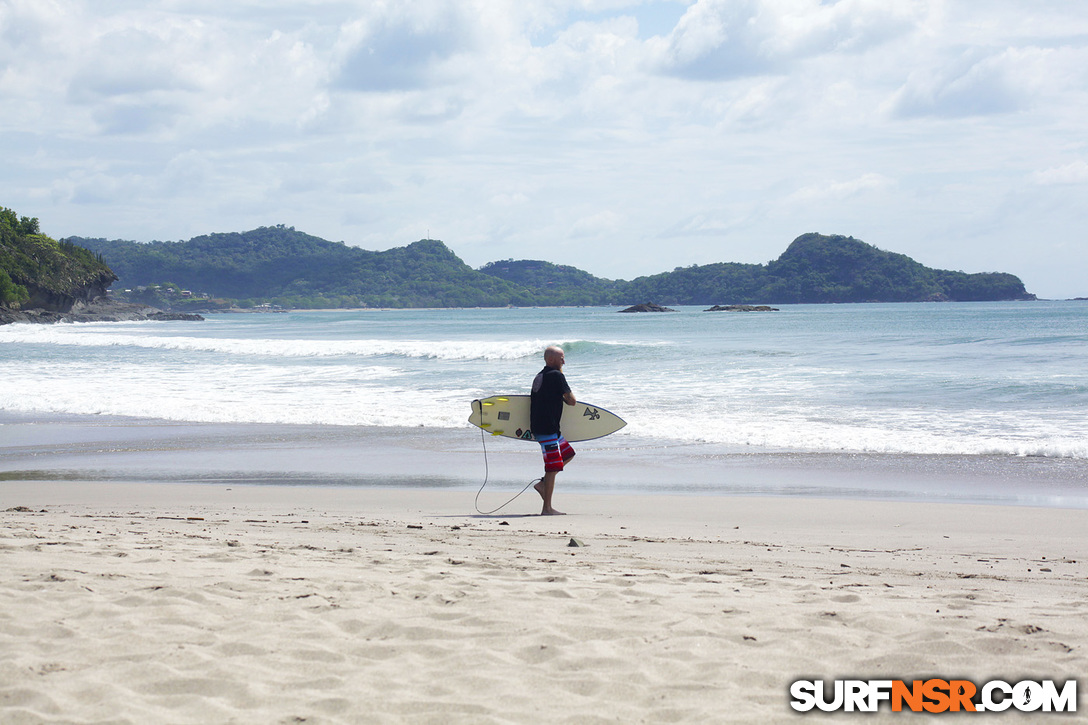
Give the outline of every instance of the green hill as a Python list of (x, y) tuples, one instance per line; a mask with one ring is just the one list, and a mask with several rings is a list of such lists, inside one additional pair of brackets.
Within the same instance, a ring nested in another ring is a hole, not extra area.
[(780, 257), (766, 266), (767, 282), (759, 292), (771, 303), (806, 302), (857, 302), (870, 301), (893, 302), (936, 300), (977, 301), (986, 300), (1025, 299), (1029, 297), (1021, 281), (1013, 275), (997, 273), (970, 274), (928, 268), (904, 255), (885, 251), (850, 237), (827, 236), (812, 233), (799, 236)]
[(65, 241), (58, 242), (40, 232), (38, 219), (18, 216), (14, 211), (0, 206), (0, 307), (7, 309), (32, 308), (66, 312), (78, 301), (90, 301), (103, 295), (116, 277), (101, 259), (82, 247)]
[(810, 233), (798, 237), (779, 258), (765, 265), (730, 263), (698, 265), (633, 280), (622, 287), (619, 297), (633, 302), (650, 300), (663, 305), (707, 305), (729, 303), (761, 304), (924, 301), (931, 300), (968, 301), (1034, 299), (1018, 277), (1003, 273), (969, 273), (931, 269), (904, 255), (885, 251), (850, 237)]
[(589, 273), (574, 267), (535, 260), (510, 260), (490, 262), (479, 269), (482, 273), (500, 278), (545, 296), (551, 304), (578, 305), (618, 304), (619, 294), (626, 283), (596, 277)]
[(74, 238), (70, 240), (102, 255), (119, 277), (119, 288), (171, 283), (198, 293), (232, 299), (270, 301), (295, 307), (444, 307), (536, 304), (537, 298), (525, 288), (472, 269), (438, 240), (421, 240), (404, 247), (377, 252), (327, 241), (281, 225), (244, 232), (204, 235), (185, 242), (138, 243), (130, 241)]
[(649, 301), (665, 305), (757, 304), (947, 300), (1033, 299), (1016, 276), (1000, 273), (969, 274), (928, 268), (904, 255), (888, 252), (850, 237), (807, 234), (798, 237), (778, 259), (765, 264), (718, 263), (692, 266), (629, 281), (601, 279), (574, 267), (533, 260), (503, 260), (473, 270), (438, 240), (423, 240), (379, 253), (331, 242), (279, 225), (245, 232), (204, 235), (185, 242), (150, 242), (72, 238), (68, 239), (101, 255), (119, 277), (121, 288), (171, 283), (194, 292), (248, 303), (269, 302), (294, 307), (438, 307), (556, 305), (627, 305)]

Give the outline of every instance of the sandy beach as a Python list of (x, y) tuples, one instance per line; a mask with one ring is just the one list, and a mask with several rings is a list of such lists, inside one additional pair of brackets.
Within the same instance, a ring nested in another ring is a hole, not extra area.
[[(536, 502), (525, 496), (497, 516), (476, 516), (467, 491), (283, 486), (244, 486), (6, 481), (0, 492), (0, 723), (715, 722), (793, 722), (799, 718), (893, 722), (930, 717), (904, 713), (799, 715), (790, 708), (789, 684), (798, 679), (963, 678), (973, 680), (1070, 679), (1088, 672), (1088, 510), (775, 497), (556, 495), (567, 517), (532, 517)], [(998, 716), (1002, 722), (1074, 721), (1084, 716), (1008, 713)]]

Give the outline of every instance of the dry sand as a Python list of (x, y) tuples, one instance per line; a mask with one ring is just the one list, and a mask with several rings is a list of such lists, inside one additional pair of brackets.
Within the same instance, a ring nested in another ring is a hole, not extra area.
[[(578, 514), (552, 518), (525, 516), (538, 502), (520, 498), (505, 516), (474, 516), (471, 492), (327, 488), (36, 483), (0, 485), (0, 723), (342, 723), (375, 722), (493, 723), (903, 721), (964, 718), (890, 713), (799, 716), (789, 708), (788, 685), (796, 679), (956, 677), (975, 680), (1068, 679), (1088, 672), (1088, 510), (868, 502), (786, 498), (557, 496), (556, 505)], [(1036, 722), (1045, 717), (1006, 713), (999, 722)], [(1085, 719), (1079, 715), (1048, 717), (1057, 723)]]

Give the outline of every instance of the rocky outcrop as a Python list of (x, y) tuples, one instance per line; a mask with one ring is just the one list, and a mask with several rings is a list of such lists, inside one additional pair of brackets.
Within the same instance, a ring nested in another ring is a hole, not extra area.
[(44, 322), (111, 319), (146, 319), (146, 311), (119, 308), (106, 297), (108, 287), (118, 279), (101, 257), (78, 245), (65, 241), (59, 242), (41, 233), (37, 218), (20, 217), (12, 210), (0, 206), (0, 324), (15, 322)]
[(199, 314), (193, 313), (167, 312), (159, 311), (148, 314), (147, 319), (157, 321), (204, 321), (205, 318)]
[(59, 322), (110, 322), (155, 320), (159, 321), (170, 320), (203, 321), (203, 316), (189, 313), (169, 313), (147, 305), (117, 302), (104, 297), (89, 302), (77, 301), (65, 311), (37, 308), (17, 310), (0, 309), (0, 325), (19, 322), (28, 323), (49, 324)]
[(652, 303), (648, 302), (632, 306), (618, 312), (627, 313), (650, 312), (671, 312), (675, 310)]
[(63, 313), (93, 304), (106, 296), (108, 287), (117, 279), (111, 272), (101, 274), (82, 283), (72, 282), (63, 286), (49, 286), (38, 284), (32, 281), (22, 280), (29, 294), (29, 299), (20, 305), (21, 309), (29, 311), (34, 310)]
[(724, 306), (716, 305), (703, 311), (706, 312), (717, 312), (721, 311), (730, 312), (760, 312), (779, 311), (778, 308), (762, 305), (733, 304)]

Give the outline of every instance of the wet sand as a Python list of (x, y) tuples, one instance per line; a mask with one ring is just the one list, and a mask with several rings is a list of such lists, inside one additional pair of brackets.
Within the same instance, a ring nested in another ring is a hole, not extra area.
[[(343, 487), (477, 489), (487, 477), (487, 499), (502, 503), (540, 473), (539, 450), (533, 443), (481, 436), (477, 429), (377, 428), (315, 425), (203, 424), (92, 416), (49, 416), (0, 412), (0, 481), (70, 481), (314, 485)], [(667, 445), (622, 434), (575, 445), (580, 454), (570, 471), (560, 476), (557, 492), (586, 493), (774, 496), (1035, 506), (1088, 509), (1088, 460), (1035, 457), (886, 455), (843, 452), (813, 453), (693, 444)]]

